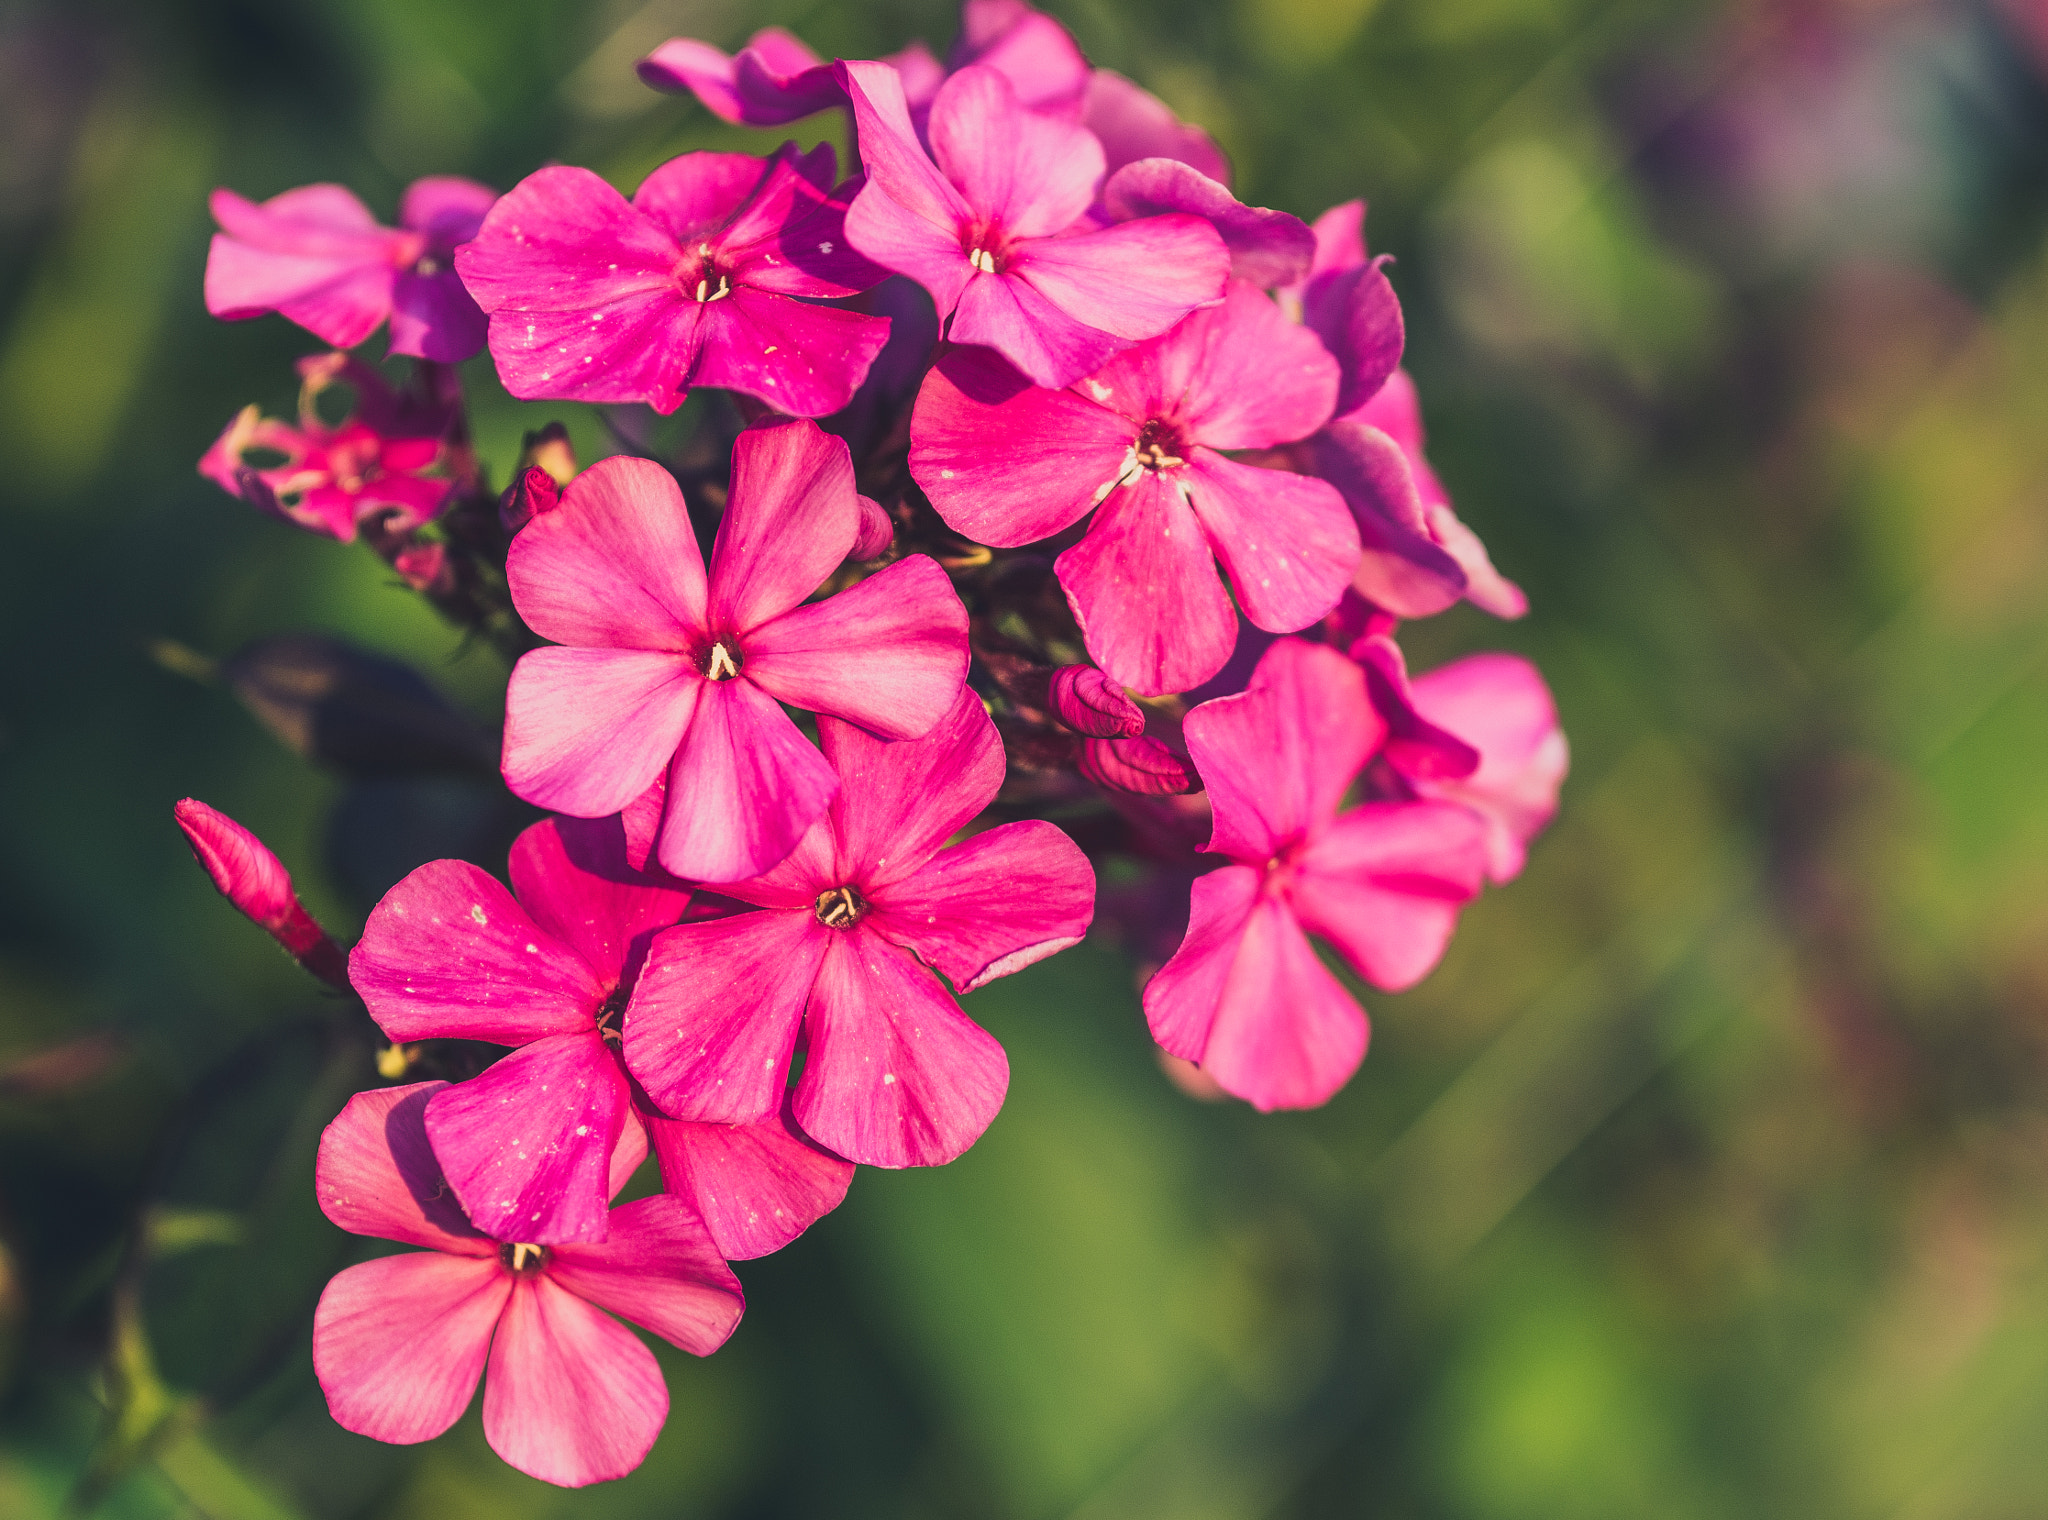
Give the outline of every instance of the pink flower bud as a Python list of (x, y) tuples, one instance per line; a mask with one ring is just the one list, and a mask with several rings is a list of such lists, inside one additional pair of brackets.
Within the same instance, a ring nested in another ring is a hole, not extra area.
[(413, 545), (401, 551), (392, 558), (393, 567), (402, 579), (415, 591), (425, 591), (434, 586), (447, 567), (446, 547), (438, 542)]
[(1098, 669), (1083, 664), (1060, 667), (1050, 678), (1048, 704), (1061, 723), (1081, 734), (1104, 739), (1141, 735), (1145, 721), (1143, 711), (1127, 696), (1123, 688)]
[(561, 488), (548, 470), (538, 465), (528, 467), (507, 489), (500, 501), (500, 519), (508, 533), (516, 533), (534, 517), (551, 510), (559, 504)]
[(1156, 739), (1142, 735), (1108, 738), (1091, 737), (1083, 740), (1077, 766), (1085, 776), (1107, 789), (1147, 796), (1157, 796), (1188, 792), (1193, 784), (1185, 763)]
[(895, 523), (879, 503), (865, 496), (859, 497), (860, 517), (858, 533), (851, 555), (855, 561), (865, 562), (878, 558), (894, 543)]
[(345, 961), (339, 948), (298, 902), (289, 873), (275, 855), (252, 833), (223, 813), (189, 797), (177, 803), (174, 814), (195, 855), (219, 891), (244, 914), (273, 937), (311, 973), (340, 988), (348, 988)]

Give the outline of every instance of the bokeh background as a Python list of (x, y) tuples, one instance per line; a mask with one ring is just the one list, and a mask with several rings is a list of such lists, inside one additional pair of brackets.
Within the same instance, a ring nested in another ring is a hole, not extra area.
[[(771, 20), (852, 57), (952, 35), (946, 4), (682, 0), (15, 0), (0, 10), (0, 1515), (284, 1517), (1309, 1517), (2029, 1520), (2048, 1511), (2048, 6), (1901, 0), (1055, 0), (1083, 47), (1209, 126), (1235, 158), (1243, 198), (1307, 215), (1359, 194), (1395, 271), (1440, 473), (1535, 611), (1515, 626), (1462, 609), (1403, 636), (1421, 668), (1483, 646), (1528, 652), (1551, 677), (1576, 755), (1563, 813), (1520, 881), (1473, 906), (1443, 968), (1415, 993), (1373, 999), (1375, 1045), (1359, 1077), (1324, 1111), (1272, 1117), (1190, 1101), (1156, 1067), (1122, 952), (1082, 948), (971, 998), (1015, 1064), (1009, 1105), (980, 1145), (943, 1172), (860, 1174), (844, 1207), (779, 1256), (741, 1267), (751, 1313), (715, 1359), (664, 1356), (675, 1408), (655, 1454), (631, 1479), (572, 1495), (521, 1478), (487, 1452), (475, 1414), (425, 1448), (383, 1448), (330, 1424), (304, 1346), (311, 1296), (361, 1248), (314, 1208), (309, 1147), (366, 1063), (321, 1041), (321, 993), (211, 891), (171, 823), (172, 802), (197, 794), (257, 828), (342, 935), (412, 858), (443, 852), (489, 805), (472, 781), (339, 775), (289, 753), (207, 671), (248, 639), (311, 627), (408, 659), (485, 724), (504, 670), (451, 635), (371, 557), (263, 521), (198, 478), (192, 462), (244, 401), (289, 411), (292, 358), (316, 345), (282, 320), (214, 324), (199, 300), (211, 185), (263, 196), (317, 178), (348, 182), (381, 214), (415, 175), (459, 171), (505, 187), (545, 160), (588, 164), (625, 186), (679, 150), (773, 144), (635, 82), (634, 58), (675, 33), (732, 44)], [(561, 415), (590, 458), (604, 436), (578, 409), (513, 404), (471, 364), (481, 452), (502, 480), (523, 429)]]

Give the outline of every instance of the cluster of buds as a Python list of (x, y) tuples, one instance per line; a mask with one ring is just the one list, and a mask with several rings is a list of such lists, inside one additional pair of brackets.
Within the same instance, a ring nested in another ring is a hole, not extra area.
[[(920, 44), (884, 61), (821, 61), (785, 32), (765, 31), (736, 57), (678, 38), (641, 63), (642, 77), (750, 126), (846, 111), (864, 172), (841, 181), (831, 149), (681, 155), (626, 197), (587, 169), (544, 167), (501, 197), (463, 180), (422, 180), (390, 229), (337, 186), (296, 189), (258, 207), (222, 191), (206, 296), (221, 317), (280, 312), (333, 345), (360, 342), (388, 317), (392, 351), (418, 359), (405, 393), (342, 353), (309, 359), (300, 425), (238, 416), (201, 469), (270, 514), (343, 540), (361, 534), (440, 609), (513, 653), (501, 767), (509, 791), (553, 815), (519, 836), (504, 882), (469, 861), (429, 862), (386, 894), (347, 961), (346, 981), (389, 1042), (387, 1078), (433, 1040), (509, 1048), (474, 1077), (361, 1092), (328, 1130), (319, 1201), (342, 1228), (428, 1248), (350, 1268), (331, 1283), (314, 1324), (315, 1366), (339, 1422), (381, 1440), (420, 1441), (448, 1427), (485, 1377), (485, 1433), (515, 1467), (563, 1485), (620, 1476), (646, 1454), (667, 1407), (654, 1361), (606, 1308), (702, 1355), (731, 1333), (742, 1302), (728, 1263), (781, 1248), (842, 1199), (855, 1166), (938, 1166), (975, 1143), (1007, 1096), (1007, 1057), (955, 998), (1080, 942), (1099, 915), (1145, 965), (1144, 1012), (1165, 1057), (1263, 1110), (1321, 1105), (1353, 1075), (1367, 1046), (1367, 1016), (1309, 936), (1382, 990), (1426, 976), (1483, 883), (1508, 881), (1553, 810), (1567, 755), (1544, 682), (1526, 660), (1484, 654), (1410, 680), (1397, 630), (1464, 599), (1505, 618), (1525, 611), (1430, 471), (1386, 261), (1367, 256), (1358, 201), (1314, 221), (1238, 202), (1217, 146), (1019, 0), (967, 0), (961, 37), (943, 63)], [(485, 344), (514, 396), (674, 412), (694, 389), (712, 393), (681, 456), (633, 448), (577, 471), (559, 429), (536, 437), (502, 498), (486, 491), (447, 366)], [(341, 951), (303, 914), (274, 856), (220, 815), (188, 802), (179, 816), (221, 888), (316, 973), (340, 983)], [(662, 1192), (616, 1208), (612, 1200), (651, 1151)], [(1093, 861), (1114, 857), (1138, 870), (1098, 905)], [(328, 418), (320, 393), (343, 381), (356, 405)]]

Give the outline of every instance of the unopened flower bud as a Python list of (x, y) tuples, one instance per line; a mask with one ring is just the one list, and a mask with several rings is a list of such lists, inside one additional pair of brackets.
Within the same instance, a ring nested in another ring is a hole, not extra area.
[(532, 464), (522, 472), (506, 490), (500, 501), (500, 519), (507, 533), (516, 533), (534, 517), (551, 510), (560, 503), (560, 486), (548, 469)]
[(408, 586), (417, 591), (427, 591), (439, 581), (447, 567), (447, 556), (445, 546), (437, 542), (413, 545), (398, 552), (391, 561), (393, 567)]
[(1069, 665), (1056, 670), (1049, 681), (1048, 704), (1059, 721), (1076, 732), (1101, 739), (1141, 735), (1145, 722), (1144, 713), (1120, 686), (1098, 669), (1084, 665)]
[(851, 556), (852, 560), (864, 562), (879, 558), (894, 543), (895, 523), (878, 502), (862, 495), (858, 499), (861, 513), (859, 528)]
[(202, 802), (188, 798), (177, 803), (174, 814), (195, 855), (219, 891), (242, 913), (271, 935), (308, 971), (344, 991), (349, 986), (345, 961), (339, 948), (298, 902), (289, 873), (275, 855), (249, 830)]
[(1161, 742), (1145, 735), (1109, 738), (1089, 737), (1082, 742), (1078, 763), (1081, 773), (1107, 789), (1147, 796), (1160, 796), (1190, 791), (1194, 784), (1185, 763)]

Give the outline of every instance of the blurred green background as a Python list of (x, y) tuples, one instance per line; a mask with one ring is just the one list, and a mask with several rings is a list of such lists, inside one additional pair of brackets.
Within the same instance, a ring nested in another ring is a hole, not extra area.
[[(673, 0), (12, 0), (0, 20), (0, 1040), (0, 1515), (260, 1517), (1457, 1517), (1759, 1517), (2022, 1520), (2048, 1513), (2048, 250), (2048, 9), (1905, 0), (1070, 0), (1052, 6), (1089, 52), (1210, 126), (1235, 159), (1243, 198), (1307, 215), (1360, 194), (1406, 307), (1435, 459), (1464, 515), (1535, 604), (1520, 626), (1461, 610), (1403, 635), (1420, 668), (1484, 646), (1528, 652), (1552, 680), (1576, 756), (1563, 814), (1519, 882), (1476, 903), (1441, 971), (1410, 995), (1376, 998), (1373, 1054), (1328, 1109), (1275, 1117), (1187, 1100), (1157, 1070), (1122, 952), (1090, 945), (972, 997), (1015, 1065), (1009, 1105), (977, 1148), (939, 1173), (861, 1172), (844, 1207), (779, 1256), (741, 1267), (751, 1312), (715, 1359), (664, 1356), (674, 1413), (643, 1470), (577, 1495), (522, 1479), (488, 1453), (475, 1414), (428, 1447), (384, 1448), (328, 1421), (303, 1340), (312, 1294), (359, 1249), (314, 1208), (309, 1143), (368, 1065), (320, 1040), (321, 993), (212, 893), (170, 821), (173, 801), (197, 794), (261, 832), (338, 934), (358, 927), (391, 838), (434, 841), (482, 805), (462, 781), (350, 785), (289, 755), (221, 688), (170, 669), (300, 626), (403, 656), (488, 722), (504, 670), (448, 632), (370, 556), (262, 521), (192, 471), (236, 407), (289, 411), (292, 358), (318, 345), (282, 320), (215, 324), (199, 299), (213, 184), (261, 197), (316, 178), (348, 182), (383, 216), (413, 176), (460, 171), (506, 187), (545, 160), (588, 164), (626, 187), (678, 150), (773, 143), (636, 83), (632, 61), (670, 34), (734, 44), (772, 20), (852, 57), (952, 35), (946, 4)], [(590, 458), (603, 437), (586, 413), (506, 400), (483, 361), (469, 367), (482, 454), (502, 481), (523, 429), (562, 415)]]

